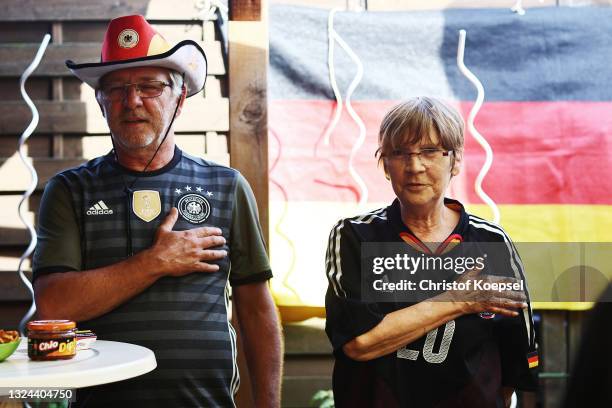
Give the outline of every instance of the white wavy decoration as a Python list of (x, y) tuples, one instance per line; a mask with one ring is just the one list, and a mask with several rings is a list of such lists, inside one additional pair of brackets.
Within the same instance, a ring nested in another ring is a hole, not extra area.
[(328, 40), (329, 44), (328, 53), (328, 66), (331, 85), (337, 102), (332, 123), (327, 128), (323, 138), (325, 145), (329, 145), (330, 137), (338, 122), (341, 115), (342, 107), (342, 97), (337, 84), (334, 66), (334, 45), (336, 41), (340, 46), (357, 66), (357, 72), (355, 76), (348, 87), (344, 104), (345, 104), (347, 111), (359, 129), (359, 135), (351, 150), (348, 167), (349, 173), (359, 187), (359, 205), (362, 206), (366, 204), (368, 199), (368, 189), (364, 181), (355, 169), (354, 164), (355, 158), (359, 150), (365, 141), (366, 131), (365, 125), (353, 108), (351, 104), (351, 97), (363, 77), (363, 64), (359, 58), (350, 47), (334, 29), (334, 17), (339, 8), (335, 8), (330, 11), (328, 19)]
[(22, 336), (24, 336), (25, 326), (35, 313), (36, 309), (32, 284), (25, 275), (23, 271), (23, 267), (24, 263), (33, 252), (37, 243), (37, 235), (33, 225), (29, 222), (24, 213), (23, 205), (29, 198), (35, 189), (38, 183), (37, 173), (32, 165), (27, 159), (24, 149), (25, 144), (34, 131), (39, 122), (39, 115), (35, 105), (25, 90), (25, 82), (38, 66), (42, 58), (51, 38), (51, 34), (45, 34), (37, 52), (32, 62), (26, 69), (20, 78), (20, 87), (21, 95), (32, 112), (32, 120), (20, 137), (18, 148), (18, 153), (21, 160), (30, 173), (31, 177), (31, 183), (23, 195), (18, 205), (18, 209), (19, 217), (30, 233), (31, 239), (27, 248), (20, 258), (17, 271), (21, 280), (29, 291), (32, 298), (32, 302), (28, 311), (19, 324), (19, 330)]
[(493, 213), (493, 222), (500, 223), (500, 212), (498, 207), (488, 194), (483, 191), (482, 184), (484, 178), (490, 169), (493, 161), (493, 152), (491, 147), (484, 137), (478, 131), (474, 125), (475, 118), (483, 103), (485, 95), (484, 87), (477, 77), (464, 65), (464, 57), (466, 38), (466, 30), (460, 30), (457, 57), (457, 64), (459, 69), (462, 73), (477, 89), (477, 97), (468, 117), (467, 125), (470, 132), (484, 150), (486, 154), (485, 162), (478, 175), (475, 181), (474, 187), (477, 195), (490, 207)]

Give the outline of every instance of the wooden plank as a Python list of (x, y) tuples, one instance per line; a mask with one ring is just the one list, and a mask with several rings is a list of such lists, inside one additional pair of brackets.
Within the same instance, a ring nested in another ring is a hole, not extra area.
[(199, 0), (183, 0), (170, 3), (166, 0), (104, 0), (88, 1), (76, 3), (75, 0), (3, 0), (0, 5), (0, 21), (68, 21), (72, 20), (95, 21), (107, 21), (118, 16), (133, 14), (140, 14), (151, 20), (190, 20), (199, 18)]
[(71, 43), (97, 43), (100, 48), (109, 22), (107, 19), (106, 21), (68, 21), (62, 22), (64, 38), (64, 42)]
[[(30, 77), (26, 83), (26, 91), (30, 98), (36, 100), (42, 100), (51, 99), (50, 86), (51, 78), (37, 77)], [(0, 75), (0, 95), (2, 95), (2, 100), (23, 100), (20, 90), (19, 82), (19, 78), (1, 77)]]
[(229, 148), (228, 144), (227, 135), (223, 134), (219, 134), (215, 132), (206, 132), (206, 152), (204, 156), (205, 159), (216, 163), (221, 165), (230, 166), (230, 161)]
[[(36, 131), (41, 133), (82, 132), (86, 131), (87, 127), (86, 107), (85, 103), (77, 101), (65, 101), (61, 102), (45, 101), (34, 101), (38, 111), (40, 119)], [(0, 123), (0, 133), (17, 134), (21, 132), (27, 127), (31, 120), (32, 116), (30, 109), (23, 101), (4, 101), (0, 103), (0, 117), (4, 119)]]
[[(64, 158), (68, 158), (79, 159), (84, 158), (83, 152), (83, 148), (82, 137), (75, 135), (70, 134), (68, 135), (64, 134), (61, 139), (62, 149), (62, 157), (54, 153), (54, 157), (58, 158), (60, 157)], [(35, 155), (31, 157), (36, 157)]]
[(26, 246), (30, 243), (30, 238), (29, 234), (25, 228), (16, 228), (0, 227), (0, 245), (4, 246), (7, 245), (11, 246), (16, 245), (22, 245)]
[[(0, 298), (2, 302), (26, 301), (30, 301), (31, 299), (29, 292), (21, 280), (16, 269), (13, 271), (0, 271)], [(31, 280), (31, 271), (25, 273), (27, 278)]]
[[(186, 152), (195, 156), (202, 157), (224, 165), (229, 165), (229, 156), (227, 148), (227, 138), (223, 135), (218, 135), (213, 132), (208, 132), (206, 136), (199, 134), (176, 134), (175, 141), (178, 146)], [(94, 136), (87, 136), (80, 139), (83, 153), (82, 157), (89, 160), (107, 153), (112, 149), (112, 145), (110, 135), (98, 135)], [(215, 143), (214, 148), (209, 148), (209, 143)], [(214, 138), (215, 142), (208, 142)], [(212, 134), (218, 136), (208, 136)]]
[[(18, 156), (15, 155), (9, 158), (0, 158), (0, 180), (3, 180), (0, 184), (0, 191), (17, 191), (26, 189), (30, 182), (30, 177), (29, 173), (23, 165)], [(62, 170), (79, 165), (86, 160), (73, 158), (69, 159), (37, 158), (29, 159), (33, 163), (36, 171), (37, 171), (39, 180), (37, 188), (42, 189), (49, 178)]]
[(62, 77), (63, 87), (63, 92), (64, 100), (77, 100), (77, 101), (82, 99), (82, 90), (85, 86), (81, 80), (76, 77), (72, 76)]
[(108, 135), (85, 136), (81, 138), (83, 153), (83, 157), (89, 160), (107, 153), (113, 149), (112, 141), (109, 133)]
[[(21, 195), (2, 195), (0, 198), (0, 207), (3, 211), (0, 215), (0, 271), (5, 270), (16, 270), (18, 265), (18, 259), (29, 244), (31, 239), (29, 232), (20, 219), (18, 213), (18, 204), (21, 199)], [(35, 192), (24, 205), (24, 214), (26, 219), (31, 223), (35, 225), (41, 194), (40, 192)], [(24, 266), (29, 269), (29, 262)]]
[(175, 143), (185, 152), (193, 156), (199, 157), (203, 157), (205, 155), (206, 145), (206, 136), (202, 134), (198, 135), (191, 134), (189, 135), (175, 135)]
[(227, 135), (221, 134), (214, 132), (206, 132), (206, 147), (205, 151), (209, 154), (224, 154), (229, 153)]
[[(73, 76), (65, 65), (65, 61), (69, 59), (79, 63), (96, 62), (100, 61), (100, 51), (101, 43), (76, 43), (54, 44), (49, 45), (39, 66), (32, 75), (37, 76)], [(19, 77), (31, 61), (38, 49), (39, 44), (0, 44), (0, 76)], [(199, 42), (207, 57), (209, 75), (222, 75), (226, 74), (221, 48), (221, 44), (218, 40), (210, 42)]]
[[(2, 43), (27, 43), (25, 42), (37, 43), (41, 42), (45, 34), (50, 32), (51, 28), (49, 22), (31, 22), (25, 23), (9, 22), (0, 23), (0, 38)], [(2, 18), (0, 17), (0, 22)]]
[[(63, 134), (59, 133), (55, 133), (52, 137), (52, 148), (53, 152), (52, 156), (56, 158), (60, 158), (64, 157), (64, 141)], [(64, 99), (63, 84), (63, 80), (60, 76), (52, 79), (52, 99), (55, 101), (61, 101)], [(63, 30), (62, 23), (54, 22), (52, 25), (52, 39), (54, 44), (63, 44)]]
[[(17, 245), (28, 244), (31, 238), (28, 230), (19, 217), (18, 209), (18, 205), (21, 199), (20, 195), (11, 195), (9, 196), (0, 196), (0, 207), (2, 210), (0, 213), (0, 245)], [(29, 210), (29, 202), (24, 203), (24, 215), (27, 221), (34, 225), (34, 213)]]
[[(3, 271), (16, 271), (18, 268), (20, 258), (25, 251), (27, 246), (0, 246), (0, 280), (2, 280), (2, 276)], [(23, 267), (27, 271), (29, 271), (31, 267), (31, 263), (29, 258), (24, 261)], [(0, 299), (2, 299), (1, 295)]]
[(285, 336), (285, 355), (297, 355), (301, 356), (312, 355), (324, 355), (331, 356), (332, 348), (324, 330), (325, 320), (318, 318), (314, 318), (303, 322), (297, 323), (284, 324), (283, 328)]
[[(34, 101), (41, 117), (35, 132), (44, 133), (76, 133), (80, 134), (93, 133), (109, 133), (108, 127), (91, 92), (91, 97), (87, 97), (86, 102), (76, 101)], [(175, 130), (181, 132), (216, 131), (227, 131), (229, 127), (229, 102), (227, 98), (213, 99), (206, 99), (198, 95), (187, 100), (180, 116), (176, 118)], [(15, 101), (0, 102), (0, 127), (0, 133), (9, 134), (18, 134), (26, 128), (31, 119), (31, 112), (25, 102)]]
[(203, 24), (202, 39), (202, 40), (207, 41), (215, 41), (217, 38), (216, 27), (216, 23), (213, 21), (207, 21)]
[[(64, 31), (64, 42), (88, 42), (101, 44), (103, 40), (108, 25), (108, 21), (102, 21), (96, 22), (88, 21), (84, 22), (78, 21), (71, 21), (62, 23)], [(161, 24), (152, 24), (153, 27), (160, 32), (165, 39), (171, 43), (175, 43), (186, 39), (190, 39), (196, 41), (203, 41), (203, 33), (202, 22), (194, 19), (193, 23), (182, 23), (168, 22)], [(207, 41), (213, 41), (215, 37), (208, 37)], [(209, 22), (214, 25), (214, 22)]]
[[(188, 23), (172, 24), (168, 22), (160, 24), (151, 24), (168, 42), (172, 44), (188, 39), (198, 42), (202, 42), (204, 40), (203, 25), (201, 21), (197, 20), (192, 23)], [(205, 41), (214, 42), (215, 38), (208, 37)], [(214, 22), (209, 22), (214, 25)]]
[(229, 16), (230, 20), (237, 21), (261, 21), (262, 9), (261, 0), (229, 0)]
[[(32, 135), (25, 144), (25, 154), (30, 157), (48, 157), (50, 152), (51, 144), (49, 135)], [(17, 153), (18, 143), (21, 136), (15, 135), (0, 135), (0, 158), (7, 158), (12, 156)]]
[[(39, 181), (37, 188), (39, 190), (43, 189), (46, 182), (59, 171), (76, 166), (92, 158), (108, 153), (112, 147), (109, 136), (92, 136), (81, 139), (77, 137), (66, 137), (64, 142), (67, 147), (73, 144), (80, 144), (85, 157), (67, 157), (63, 159), (40, 157), (28, 158), (29, 162), (33, 163), (38, 175)], [(29, 173), (16, 153), (9, 157), (0, 157), (0, 191), (22, 191), (26, 189), (31, 181)], [(177, 144), (187, 152), (216, 162), (225, 165), (229, 165), (229, 159), (227, 149), (220, 146), (215, 150), (205, 152), (206, 143), (204, 136), (200, 135), (177, 135)], [(4, 208), (1, 203), (4, 196), (0, 196), (0, 208)]]
[(268, 37), (267, 22), (247, 22), (229, 21), (229, 70), (230, 126), (230, 160), (231, 166), (241, 171), (251, 185), (258, 204), (259, 216), (265, 239), (269, 243), (268, 190), (268, 147), (267, 88)]
[[(31, 301), (10, 301), (5, 302), (0, 302), (0, 328), (7, 330), (18, 330), (18, 325), (20, 321), (26, 313), (31, 305)], [(22, 405), (16, 405), (20, 407)]]
[(204, 90), (204, 94), (205, 98), (219, 98), (227, 96), (223, 95), (222, 88), (221, 80), (217, 77), (213, 76), (208, 76), (206, 80)]

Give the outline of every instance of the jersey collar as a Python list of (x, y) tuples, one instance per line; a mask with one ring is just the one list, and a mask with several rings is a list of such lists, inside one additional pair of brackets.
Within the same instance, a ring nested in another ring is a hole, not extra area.
[(114, 153), (112, 150), (105, 156), (105, 160), (109, 163), (115, 168), (124, 173), (130, 175), (137, 177), (150, 177), (159, 175), (171, 170), (179, 163), (182, 157), (182, 151), (175, 144), (173, 158), (167, 164), (160, 168), (152, 171), (141, 172), (132, 170), (125, 167), (120, 164), (116, 161)]
[(444, 205), (456, 211), (460, 211), (460, 218), (458, 223), (450, 234), (441, 244), (434, 253), (405, 225), (401, 217), (400, 201), (396, 198), (389, 208), (389, 218), (399, 241), (405, 242), (416, 250), (428, 254), (434, 254), (439, 255), (448, 252), (454, 248), (458, 243), (463, 242), (467, 234), (467, 229), (469, 225), (469, 219), (464, 207), (459, 201), (448, 198), (444, 198)]

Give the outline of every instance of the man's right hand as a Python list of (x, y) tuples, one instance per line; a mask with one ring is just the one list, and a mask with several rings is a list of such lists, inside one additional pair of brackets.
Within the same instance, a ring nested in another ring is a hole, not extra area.
[(153, 245), (148, 250), (141, 252), (153, 263), (152, 270), (159, 275), (181, 276), (193, 272), (216, 272), (220, 266), (207, 262), (221, 259), (227, 256), (227, 251), (220, 249), (210, 249), (224, 245), (226, 241), (222, 234), (221, 229), (214, 227), (203, 227), (182, 231), (176, 231), (172, 230), (178, 218), (178, 210), (173, 207), (158, 228)]

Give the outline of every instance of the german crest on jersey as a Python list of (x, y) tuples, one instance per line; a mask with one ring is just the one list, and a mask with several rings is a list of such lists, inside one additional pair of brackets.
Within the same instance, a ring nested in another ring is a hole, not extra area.
[(213, 197), (214, 194), (210, 191), (205, 191), (204, 187), (187, 185), (175, 189), (175, 193), (179, 195), (180, 197), (176, 206), (181, 217), (190, 223), (195, 224), (199, 224), (207, 220), (211, 213), (211, 205), (207, 198), (208, 197)]
[(204, 222), (210, 216), (210, 205), (207, 199), (203, 196), (199, 194), (195, 194), (188, 194), (180, 198), (177, 207), (181, 216), (190, 223), (197, 224)]
[(156, 218), (161, 212), (161, 201), (159, 192), (151, 190), (140, 190), (134, 192), (132, 196), (132, 209), (135, 215), (144, 221), (149, 222)]

